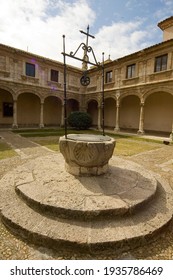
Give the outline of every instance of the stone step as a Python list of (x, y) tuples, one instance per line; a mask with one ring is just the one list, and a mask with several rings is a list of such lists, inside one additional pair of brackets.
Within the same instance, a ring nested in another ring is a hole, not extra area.
[(80, 177), (76, 177), (66, 172), (62, 163), (60, 154), (53, 157), (51, 156), (37, 159), (17, 168), (14, 181), (14, 185), (17, 193), (26, 201), (28, 205), (40, 212), (62, 218), (74, 218), (82, 220), (91, 220), (111, 216), (121, 216), (125, 214), (133, 213), (153, 199), (157, 190), (157, 180), (145, 170), (136, 164), (117, 158), (112, 159), (111, 164), (107, 173), (100, 176)]
[(31, 208), (22, 200), (17, 196), (10, 196), (9, 200), (4, 202), (1, 213), (3, 223), (15, 233), (33, 243), (52, 248), (58, 250), (59, 246), (69, 247), (73, 249), (90, 250), (90, 251), (101, 250), (111, 248), (122, 251), (139, 246), (151, 241), (154, 236), (164, 227), (168, 224), (172, 217), (172, 207), (173, 203), (172, 194), (169, 186), (165, 185), (162, 187), (160, 183), (154, 200), (143, 208), (142, 211), (137, 212), (130, 216), (126, 216), (120, 217), (115, 220), (109, 218), (98, 221), (79, 221), (72, 219), (63, 219), (52, 217), (48, 217), (35, 211)]
[[(151, 174), (137, 165), (121, 159), (114, 158), (110, 161), (112, 165), (109, 172), (103, 176), (92, 177), (76, 177), (65, 172), (62, 163), (62, 156), (53, 154), (33, 159), (29, 159), (23, 164), (5, 175), (0, 181), (0, 205), (2, 220), (6, 226), (16, 234), (30, 242), (58, 250), (60, 246), (70, 247), (73, 251), (75, 249), (88, 250), (93, 252), (97, 249), (100, 250), (111, 248), (122, 251), (150, 242), (171, 220), (173, 211), (173, 198), (172, 191), (169, 185), (159, 177)], [(111, 200), (113, 196), (117, 195), (130, 209), (126, 215), (104, 215), (97, 219), (84, 220), (80, 219), (76, 219), (75, 215), (66, 215), (65, 219), (56, 215), (48, 216), (38, 211), (26, 204), (26, 200), (17, 195), (15, 189), (26, 195), (36, 201), (37, 199), (42, 203), (46, 202), (50, 199), (50, 206), (56, 206), (60, 205), (67, 209), (69, 208), (74, 213), (75, 210), (91, 210), (93, 215), (94, 211), (101, 211), (122, 208), (118, 204), (112, 202), (110, 209), (108, 200), (103, 204), (106, 198)], [(82, 195), (88, 198), (95, 198), (93, 205), (88, 203), (88, 208), (83, 209), (80, 203), (76, 203), (76, 199)], [(64, 201), (64, 205), (61, 204), (59, 199), (60, 191), (65, 193), (67, 198)], [(98, 201), (102, 197), (101, 203)], [(134, 206), (136, 211), (132, 211)]]

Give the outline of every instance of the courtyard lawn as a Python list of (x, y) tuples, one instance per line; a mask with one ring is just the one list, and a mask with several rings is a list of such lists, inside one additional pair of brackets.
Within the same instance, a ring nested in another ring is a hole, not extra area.
[(47, 136), (43, 137), (32, 137), (31, 140), (36, 143), (42, 146), (46, 147), (51, 150), (58, 152), (59, 150), (59, 146), (58, 141), (59, 137), (50, 136), (46, 137)]
[(17, 155), (17, 153), (7, 144), (1, 140), (0, 141), (0, 160), (7, 158), (9, 158)]
[[(144, 152), (151, 150), (156, 149), (163, 147), (162, 141), (150, 139), (146, 139), (138, 136), (121, 134), (106, 133), (106, 135), (108, 135), (116, 139), (116, 147), (114, 151), (114, 155), (123, 156), (131, 156), (139, 153)], [(59, 147), (58, 143), (59, 137), (64, 135), (64, 129), (27, 129), (23, 130), (16, 130), (12, 132), (17, 133), (24, 137), (28, 137), (34, 142), (42, 146), (44, 146), (52, 150), (57, 152), (59, 151)], [(90, 134), (102, 134), (102, 132), (101, 131), (93, 130), (72, 130), (68, 129), (68, 134), (79, 134), (83, 133)]]
[[(28, 129), (22, 130), (24, 129), (13, 130), (13, 133), (15, 133), (19, 134), (24, 137), (42, 137), (55, 136), (59, 136), (59, 137), (64, 135), (64, 129), (59, 128), (57, 129)], [(76, 130), (68, 129), (67, 133), (70, 134), (81, 134), (85, 133), (90, 134), (101, 134), (101, 132), (94, 130)]]
[(118, 138), (116, 142), (116, 146), (114, 151), (114, 155), (123, 156), (130, 156), (144, 152), (163, 147), (163, 146), (161, 143), (149, 141), (145, 141), (144, 138), (142, 142), (141, 139), (137, 140), (133, 139), (131, 140), (122, 138)]
[[(114, 151), (114, 155), (123, 156), (131, 156), (139, 153), (144, 152), (162, 147), (162, 145), (157, 143), (151, 143), (142, 141), (123, 139), (119, 138), (116, 143), (116, 146)], [(58, 140), (53, 138), (54, 139), (48, 138), (50, 139), (41, 139), (35, 138), (37, 139), (32, 138), (32, 142), (33, 141), (54, 151), (59, 151), (59, 149)]]
[[(144, 152), (151, 150), (156, 149), (163, 147), (162, 141), (146, 139), (137, 136), (108, 134), (116, 139), (116, 146), (114, 151), (114, 155), (123, 156), (131, 156), (139, 153)], [(43, 131), (45, 130), (41, 131), (24, 131), (20, 132), (20, 135), (26, 137), (30, 137), (30, 141), (31, 140), (42, 146), (44, 146), (52, 150), (57, 152), (59, 151), (59, 147), (58, 143), (59, 139), (60, 136), (64, 135), (64, 130), (48, 131)], [(91, 130), (83, 131), (78, 131), (70, 130), (67, 134), (74, 133), (85, 133), (100, 134), (100, 132)]]

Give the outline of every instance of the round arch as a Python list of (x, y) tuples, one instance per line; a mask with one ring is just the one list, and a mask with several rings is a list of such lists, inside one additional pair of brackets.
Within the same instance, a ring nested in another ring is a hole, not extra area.
[(120, 108), (120, 112), (119, 123), (120, 129), (134, 130), (138, 130), (139, 125), (140, 111), (140, 100), (138, 96), (136, 95), (128, 95), (121, 99)]
[(0, 125), (3, 126), (11, 126), (13, 122), (13, 96), (12, 92), (7, 89), (8, 88), (0, 87)]
[(40, 121), (40, 98), (35, 94), (28, 92), (23, 92), (25, 93), (21, 93), (18, 97), (17, 104), (17, 115), (18, 125), (21, 126), (38, 126)]
[(90, 100), (89, 100), (87, 104), (87, 113), (89, 113), (91, 115), (92, 119), (92, 124), (93, 126), (97, 126), (98, 124), (98, 102), (94, 99)]
[(14, 90), (6, 86), (0, 84), (0, 90), (4, 90), (6, 92), (10, 93), (12, 96), (14, 100), (15, 92), (13, 91)]
[(113, 98), (109, 97), (105, 99), (104, 104), (104, 116), (105, 114), (104, 119), (105, 127), (107, 127), (114, 128), (116, 124), (116, 100)]
[(144, 119), (144, 130), (147, 131), (168, 132), (170, 133), (172, 131), (173, 111), (173, 95), (167, 92), (159, 91), (160, 92), (155, 92), (148, 95), (145, 100)]
[(138, 98), (139, 100), (140, 98), (139, 93), (134, 91), (135, 92), (129, 91), (131, 92), (126, 92), (119, 96), (121, 97), (119, 98), (120, 102), (125, 98), (129, 96), (134, 96)]
[(35, 96), (37, 96), (41, 101), (41, 94), (39, 94), (39, 92), (35, 90), (31, 90), (31, 89), (26, 87), (26, 88), (21, 89), (17, 91), (16, 95), (18, 99), (21, 95), (22, 95), (26, 93), (31, 95), (31, 94)]
[(56, 125), (60, 126), (61, 122), (62, 108), (62, 103), (61, 99), (55, 96), (49, 96), (45, 98), (44, 103), (44, 108), (43, 113), (44, 117), (44, 121), (43, 121), (45, 126), (51, 126)]
[(151, 95), (159, 92), (163, 92), (167, 93), (171, 95), (173, 95), (173, 91), (170, 89), (166, 87), (159, 87), (159, 91), (157, 86), (157, 88), (154, 87), (154, 88), (150, 90), (143, 93), (143, 98), (144, 102), (145, 102), (147, 98)]

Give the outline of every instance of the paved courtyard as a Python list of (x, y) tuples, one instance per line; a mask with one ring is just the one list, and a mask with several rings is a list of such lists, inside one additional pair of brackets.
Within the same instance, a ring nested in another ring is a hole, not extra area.
[[(10, 233), (1, 222), (0, 225), (0, 259), (118, 259), (125, 258), (138, 259), (173, 259), (173, 223), (159, 235), (157, 239), (150, 244), (144, 246), (120, 255), (113, 251), (113, 250), (97, 254), (84, 254), (60, 249), (58, 252), (41, 247), (36, 247), (21, 240)], [(16, 135), (9, 131), (1, 131), (0, 135), (8, 144), (12, 145), (18, 156), (0, 161), (0, 178), (5, 174), (17, 166), (19, 166), (25, 163), (30, 159), (33, 159), (45, 155), (51, 155), (52, 151), (40, 146), (29, 140), (18, 135)], [(157, 149), (137, 154), (137, 155), (126, 157), (130, 160), (140, 164), (147, 169), (158, 174), (168, 182), (173, 190), (173, 145), (164, 145)]]

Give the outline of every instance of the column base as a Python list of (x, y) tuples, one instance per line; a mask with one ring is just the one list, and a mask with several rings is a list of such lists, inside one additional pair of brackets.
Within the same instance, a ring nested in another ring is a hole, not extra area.
[(170, 140), (173, 141), (173, 132), (171, 132), (170, 136)]
[(138, 130), (137, 133), (139, 135), (144, 135), (146, 133), (142, 130)]
[(18, 125), (16, 124), (12, 124), (12, 129), (18, 129)]
[(40, 124), (39, 126), (40, 128), (44, 128), (44, 124)]
[(114, 131), (115, 132), (120, 132), (120, 128), (116, 128), (115, 126)]

